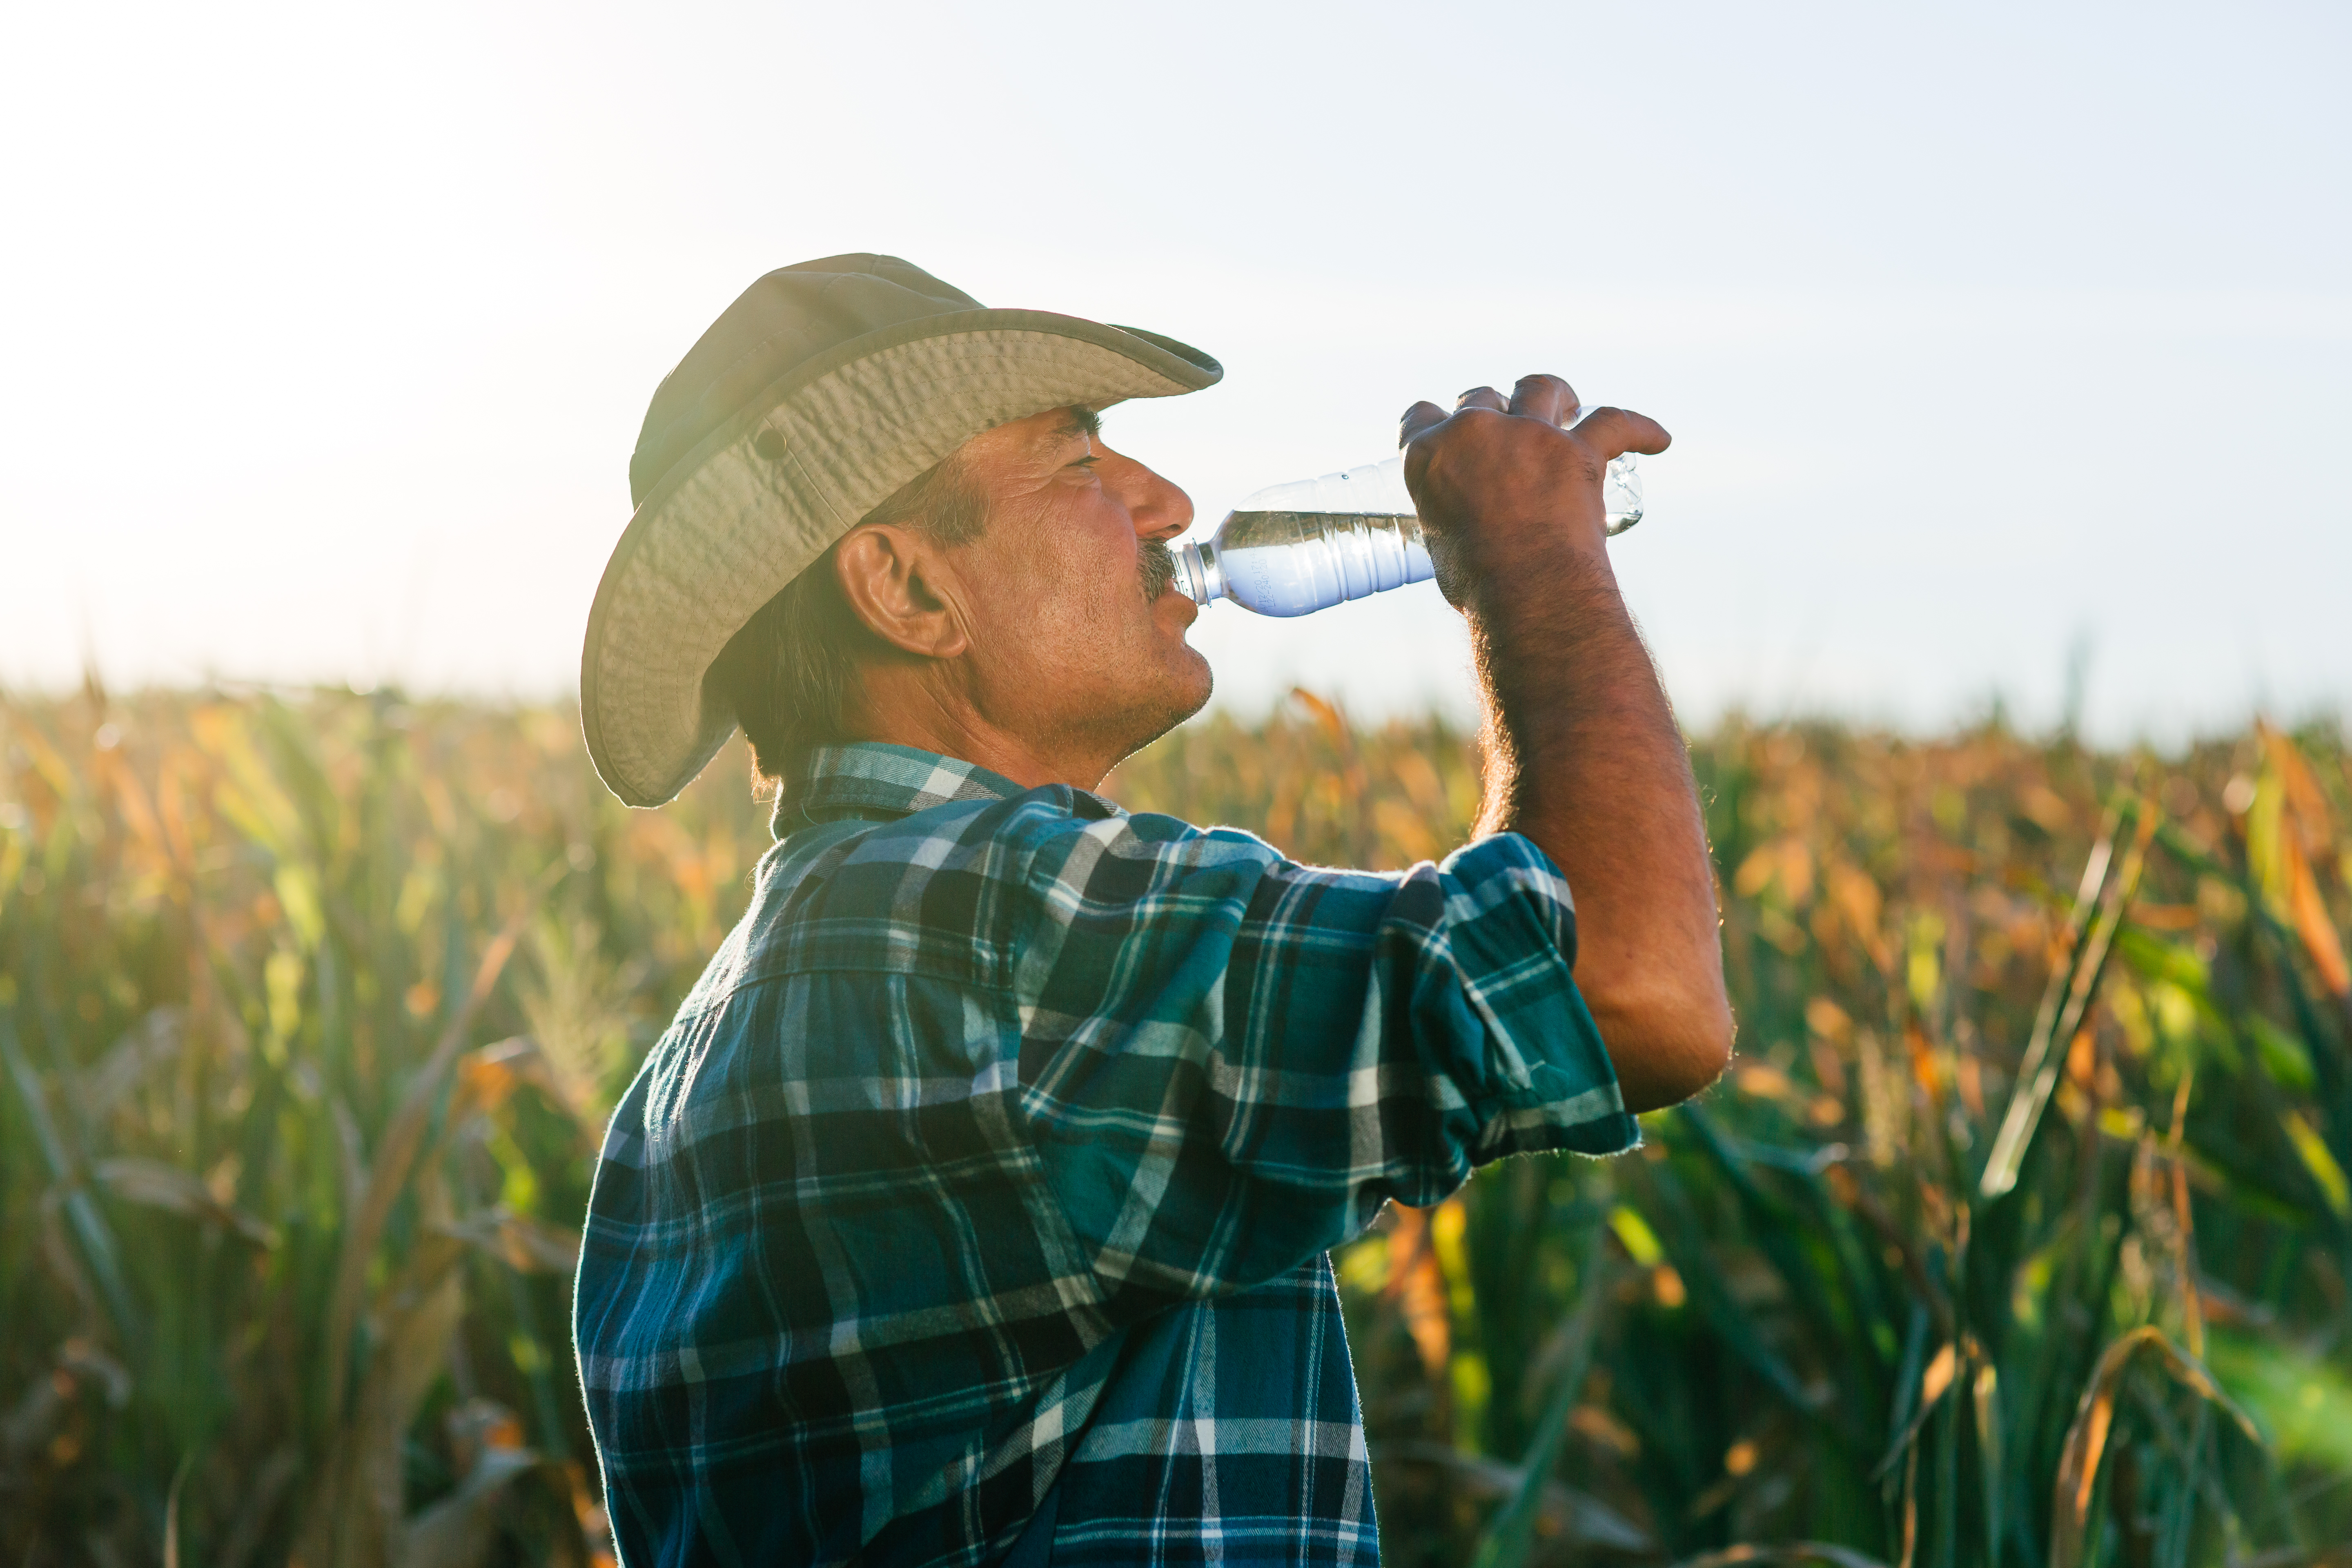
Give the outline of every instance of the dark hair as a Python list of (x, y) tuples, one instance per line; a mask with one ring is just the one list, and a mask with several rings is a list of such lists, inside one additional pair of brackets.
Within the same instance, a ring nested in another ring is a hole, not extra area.
[[(754, 779), (763, 785), (777, 785), (814, 747), (855, 740), (851, 726), (861, 666), (896, 656), (896, 651), (860, 620), (842, 590), (835, 566), (835, 543), (758, 610), (725, 646), (704, 678), (707, 694), (730, 705), (751, 748)], [(950, 548), (977, 538), (986, 525), (985, 497), (951, 456), (903, 486), (859, 522), (904, 526)]]

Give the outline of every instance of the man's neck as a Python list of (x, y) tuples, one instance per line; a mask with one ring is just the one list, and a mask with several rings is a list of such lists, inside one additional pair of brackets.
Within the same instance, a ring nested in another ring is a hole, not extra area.
[(1040, 742), (993, 722), (959, 692), (943, 691), (939, 682), (911, 671), (868, 669), (855, 726), (861, 739), (926, 751), (980, 765), (1027, 789), (1056, 783), (1091, 791), (1100, 782), (1118, 757), (1099, 758), (1088, 748)]

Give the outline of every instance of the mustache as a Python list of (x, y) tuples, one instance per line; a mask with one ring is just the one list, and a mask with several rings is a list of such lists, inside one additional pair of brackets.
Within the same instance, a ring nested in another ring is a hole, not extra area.
[(1139, 552), (1139, 574), (1146, 603), (1152, 603), (1174, 585), (1178, 572), (1176, 556), (1165, 541), (1151, 541), (1144, 542)]

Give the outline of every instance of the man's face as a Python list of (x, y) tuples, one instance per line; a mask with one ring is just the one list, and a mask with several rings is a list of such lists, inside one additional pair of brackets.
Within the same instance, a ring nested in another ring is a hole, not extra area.
[(1166, 479), (1102, 444), (1097, 421), (1084, 410), (1066, 408), (999, 426), (967, 443), (958, 455), (967, 480), (986, 497), (988, 523), (977, 538), (949, 552), (971, 644), (971, 698), (993, 722), (1043, 749), (1101, 754), (1113, 763), (1199, 710), (1211, 695), (1212, 674), (1205, 659), (1184, 640), (1199, 608), (1173, 588), (1166, 543), (1188, 527), (1193, 512), (1188, 497)]

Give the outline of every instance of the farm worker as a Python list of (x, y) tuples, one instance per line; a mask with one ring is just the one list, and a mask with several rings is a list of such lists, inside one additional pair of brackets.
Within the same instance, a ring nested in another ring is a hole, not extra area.
[(900, 259), (855, 254), (772, 271), (729, 307), (656, 390), (630, 467), (635, 510), (595, 595), (581, 670), (584, 737), (603, 779), (631, 805), (658, 806), (689, 783), (740, 725), (775, 807), (749, 905), (617, 1109), (598, 1163), (576, 1290), (577, 1360), (625, 1564), (1361, 1563), (1378, 1553), (1367, 1454), (1328, 1253), (1390, 1202), (1436, 1204), (1480, 1164), (1523, 1151), (1618, 1152), (1638, 1142), (1633, 1112), (1685, 1098), (1718, 1075), (1731, 1047), (1708, 858), (1683, 742), (1603, 550), (1602, 465), (1669, 439), (1648, 417), (1604, 408), (1563, 429), (1576, 395), (1548, 374), (1404, 414), (1408, 476), (1447, 598), (1470, 620), (1487, 714), (1486, 796), (1475, 840), (1442, 861), (1388, 875), (1305, 867), (1246, 833), (1126, 812), (1091, 791), (1117, 762), (1202, 708), (1212, 686), (1166, 547), (1193, 515), (1180, 489), (1103, 440), (1097, 415), (1120, 400), (1198, 392), (1223, 374), (1205, 353), (1152, 332), (978, 302)]

